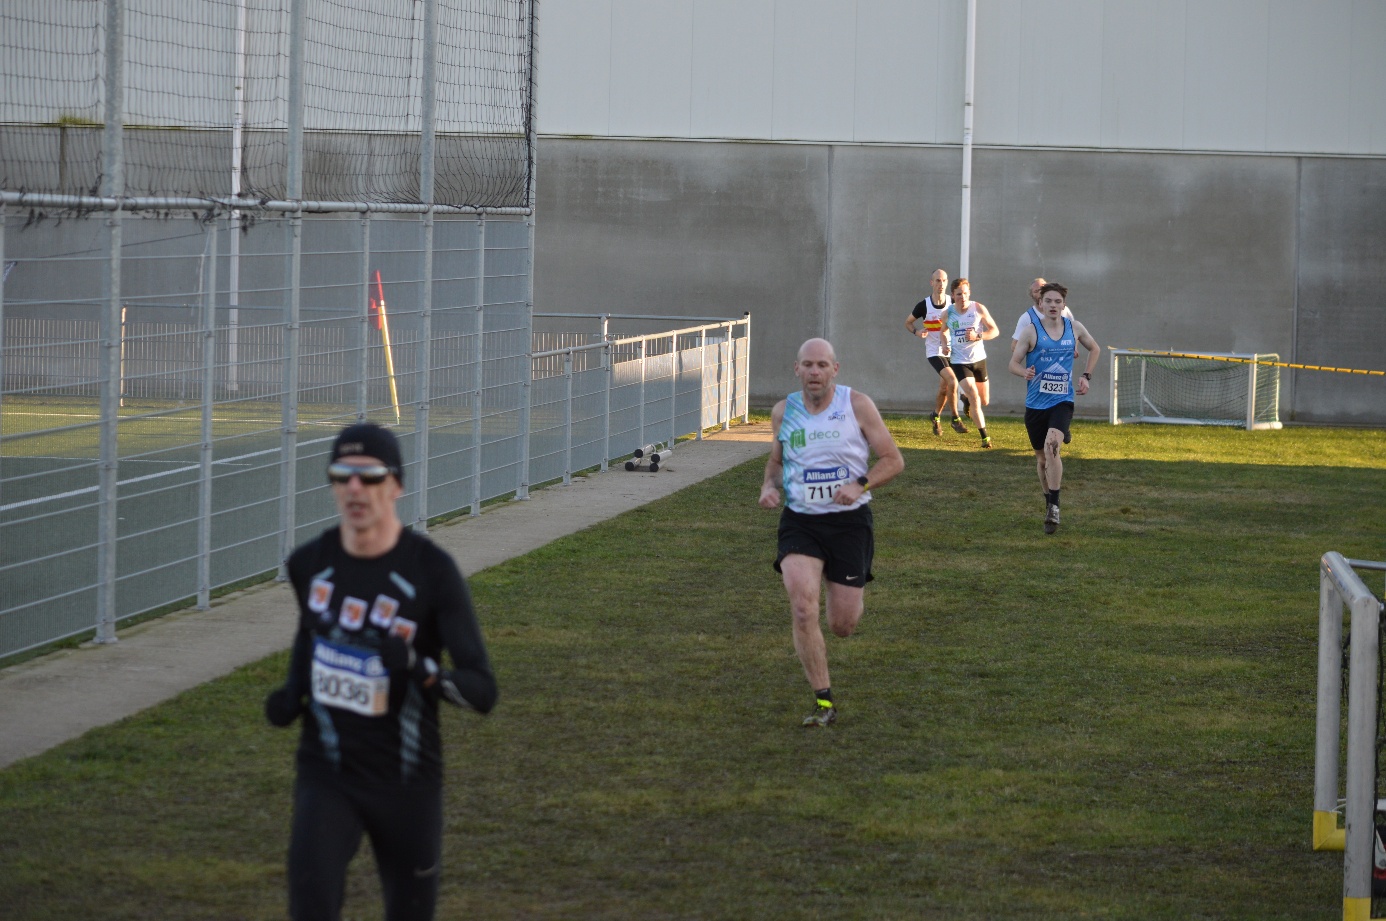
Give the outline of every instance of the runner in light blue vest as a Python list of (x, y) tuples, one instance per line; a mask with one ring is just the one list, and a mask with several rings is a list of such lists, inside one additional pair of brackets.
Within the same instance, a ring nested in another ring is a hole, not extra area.
[[(1025, 419), (1027, 430), (1036, 458), (1037, 470), (1046, 502), (1045, 533), (1055, 534), (1060, 522), (1060, 489), (1062, 477), (1061, 447), (1069, 440), (1069, 430), (1075, 407), (1074, 395), (1082, 396), (1088, 392), (1091, 375), (1098, 363), (1101, 348), (1080, 322), (1063, 316), (1068, 289), (1060, 284), (1052, 282), (1042, 285), (1039, 304), (1031, 323), (1021, 330), (1008, 367), (1011, 372), (1027, 381), (1026, 412)], [(1075, 384), (1073, 374), (1076, 347), (1075, 342), (1087, 350), (1086, 368)]]

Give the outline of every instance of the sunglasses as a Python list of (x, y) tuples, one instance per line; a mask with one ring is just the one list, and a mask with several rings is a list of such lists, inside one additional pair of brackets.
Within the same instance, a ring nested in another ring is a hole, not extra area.
[(353, 476), (358, 477), (363, 485), (369, 486), (378, 485), (395, 472), (393, 468), (382, 464), (353, 464), (336, 462), (330, 464), (327, 469), (328, 478), (331, 483), (339, 485), (348, 484)]

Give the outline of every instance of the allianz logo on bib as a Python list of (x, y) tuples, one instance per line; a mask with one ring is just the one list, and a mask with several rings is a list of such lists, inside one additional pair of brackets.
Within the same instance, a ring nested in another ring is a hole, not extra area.
[(804, 474), (804, 484), (810, 484), (826, 482), (835, 482), (847, 479), (849, 474), (845, 465), (830, 469), (805, 469)]
[(335, 646), (319, 639), (314, 647), (314, 658), (326, 665), (351, 671), (360, 674), (375, 676), (383, 673), (384, 669), (379, 656), (362, 651), (357, 651)]

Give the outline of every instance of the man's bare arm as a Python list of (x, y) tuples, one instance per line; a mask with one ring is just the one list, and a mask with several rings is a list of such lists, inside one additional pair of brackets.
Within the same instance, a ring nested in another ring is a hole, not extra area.
[(775, 405), (772, 414), (772, 445), (766, 464), (765, 471), (758, 503), (762, 508), (773, 509), (780, 504), (780, 486), (783, 475), (783, 447), (779, 439), (779, 434), (787, 401), (782, 400)]
[(854, 481), (843, 485), (833, 499), (839, 504), (850, 505), (869, 489), (884, 485), (900, 474), (904, 468), (903, 457), (873, 401), (865, 394), (853, 389), (852, 394), (852, 405), (859, 425), (877, 459), (866, 473), (868, 484), (865, 488)]
[(1030, 380), (1034, 374), (1033, 368), (1026, 368), (1025, 358), (1034, 347), (1037, 340), (1037, 334), (1033, 324), (1026, 324), (1018, 339), (1013, 340), (1013, 348), (1010, 360), (1008, 364), (1008, 369), (1012, 374)]
[(1073, 325), (1076, 339), (1087, 351), (1087, 360), (1085, 370), (1086, 377), (1080, 376), (1078, 384), (1078, 395), (1085, 395), (1089, 388), (1089, 377), (1096, 369), (1101, 351), (1101, 347), (1081, 323), (1073, 319)]

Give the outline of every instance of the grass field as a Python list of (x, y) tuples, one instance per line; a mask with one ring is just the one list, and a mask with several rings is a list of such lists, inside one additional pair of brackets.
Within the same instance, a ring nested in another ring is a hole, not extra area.
[[(792, 649), (784, 592), (771, 568), (775, 515), (755, 507), (762, 465), (755, 462), (477, 575), (471, 582), (503, 691), (491, 717), (447, 712), (448, 812), (440, 918), (646, 919), (1341, 918), (1341, 856), (1310, 851), (1318, 559), (1328, 549), (1364, 559), (1386, 559), (1386, 431), (1291, 428), (1278, 432), (1078, 424), (1066, 460), (1061, 533), (1046, 538), (1033, 459), (1018, 420), (993, 420), (994, 452), (977, 451), (976, 436), (933, 438), (922, 419), (889, 419), (908, 463), (901, 478), (876, 492), (878, 560), (860, 633), (828, 642), (841, 720), (825, 732), (798, 728), (812, 698)], [(259, 706), (286, 666), (279, 655), (0, 773), (0, 887), (6, 919), (278, 918), (284, 915), (283, 865), (296, 734), (266, 727)], [(349, 881), (348, 918), (381, 916), (367, 846)]]

